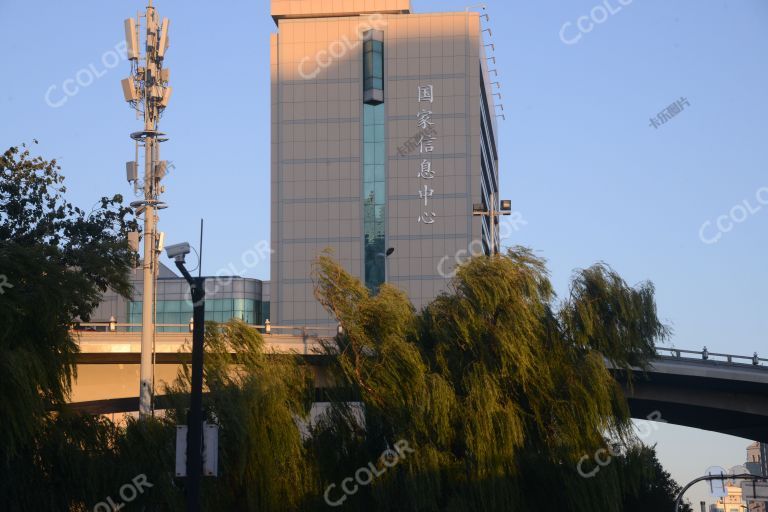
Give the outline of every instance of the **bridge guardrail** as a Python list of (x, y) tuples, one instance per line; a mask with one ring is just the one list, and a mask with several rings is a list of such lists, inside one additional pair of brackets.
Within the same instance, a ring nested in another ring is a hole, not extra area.
[(764, 358), (760, 358), (756, 352), (751, 356), (747, 356), (710, 352), (706, 347), (701, 351), (696, 351), (672, 348), (660, 347), (656, 347), (656, 351), (659, 356), (665, 356), (667, 352), (669, 357), (673, 357), (679, 359), (699, 360), (708, 361), (719, 361), (733, 364), (742, 361), (746, 361), (754, 366), (758, 366), (764, 363), (768, 363), (768, 359)]
[[(752, 356), (748, 356), (711, 352), (705, 347), (700, 351), (663, 347), (656, 347), (656, 354), (662, 357), (672, 357), (677, 359), (725, 362), (731, 364), (751, 364), (755, 366), (761, 366), (768, 363), (768, 358), (760, 358), (756, 351)], [(264, 325), (248, 324), (264, 334), (288, 335), (305, 337), (332, 338), (341, 333), (341, 326), (279, 326), (273, 325), (267, 320)], [(70, 327), (72, 331), (81, 332), (123, 333), (140, 332), (141, 324), (133, 323), (118, 323), (112, 320), (108, 322), (81, 322), (73, 323)], [(158, 332), (191, 332), (192, 326), (191, 320), (189, 324), (154, 324)]]
[[(272, 325), (268, 320), (263, 324), (248, 324), (249, 326), (257, 329), (263, 334), (282, 334), (312, 337), (327, 337), (332, 338), (341, 332), (341, 326), (318, 326), (280, 326)], [(137, 333), (141, 331), (142, 323), (120, 323), (113, 321), (107, 322), (78, 322), (70, 324), (70, 330), (77, 332), (98, 332), (107, 334), (114, 333)], [(186, 332), (192, 332), (191, 318), (189, 323), (181, 324), (155, 324), (156, 332), (160, 333), (167, 332), (181, 333)]]

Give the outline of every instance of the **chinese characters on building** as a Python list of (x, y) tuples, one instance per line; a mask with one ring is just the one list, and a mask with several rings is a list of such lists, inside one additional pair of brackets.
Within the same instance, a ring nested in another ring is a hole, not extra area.
[[(418, 101), (420, 109), (416, 116), (417, 120), (417, 125), (422, 131), (417, 143), (422, 159), (417, 176), (420, 180), (418, 196), (423, 203), (422, 213), (418, 217), (417, 222), (427, 224), (434, 224), (437, 215), (430, 207), (430, 200), (434, 193), (434, 189), (430, 186), (435, 176), (435, 172), (432, 167), (431, 155), (434, 151), (436, 139), (434, 127), (435, 123), (432, 120), (433, 113), (431, 107), (434, 102), (434, 90), (433, 85), (418, 85)], [(422, 103), (429, 103), (429, 107), (422, 107)]]
[(654, 129), (658, 129), (658, 127), (666, 123), (684, 110), (685, 106), (690, 106), (689, 102), (686, 98), (682, 97), (661, 111), (656, 116), (651, 118), (649, 126), (653, 127)]
[(411, 137), (402, 145), (398, 147), (398, 156), (403, 157), (414, 152), (419, 147), (418, 144), (421, 136), (424, 135), (437, 135), (436, 130), (431, 126), (424, 130), (419, 130), (416, 134)]

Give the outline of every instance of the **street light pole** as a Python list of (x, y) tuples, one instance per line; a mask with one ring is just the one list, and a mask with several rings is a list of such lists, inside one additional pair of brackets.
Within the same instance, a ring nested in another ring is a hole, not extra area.
[[(205, 314), (205, 278), (199, 277), (195, 278), (191, 276), (184, 264), (184, 254), (179, 254), (174, 256), (176, 266), (189, 284), (193, 303), (192, 360), (190, 405), (188, 416), (187, 463), (187, 480), (186, 491), (188, 512), (201, 512), (202, 450), (202, 395), (204, 352)], [(169, 258), (174, 248), (179, 246), (168, 247)]]
[(722, 474), (720, 475), (708, 475), (697, 478), (688, 483), (686, 486), (681, 489), (676, 498), (674, 508), (674, 512), (679, 512), (685, 492), (695, 484), (702, 481), (721, 480), (729, 479), (730, 480), (742, 479), (747, 480), (764, 480), (764, 477), (748, 474), (726, 475)]
[(188, 485), (188, 499), (187, 508), (188, 512), (200, 512), (201, 508), (202, 452), (202, 425), (203, 421), (202, 408), (202, 390), (204, 357), (205, 301), (204, 278), (190, 278), (188, 273), (184, 271), (186, 279), (190, 282), (193, 304), (193, 337), (191, 384), (190, 409), (188, 415), (188, 454), (187, 463)]

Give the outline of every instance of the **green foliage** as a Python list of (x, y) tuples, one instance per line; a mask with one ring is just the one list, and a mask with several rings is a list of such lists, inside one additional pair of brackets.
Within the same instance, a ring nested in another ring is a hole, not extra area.
[(174, 429), (166, 423), (156, 420), (141, 422), (131, 419), (122, 427), (105, 418), (68, 413), (65, 408), (63, 413), (47, 418), (34, 444), (26, 444), (23, 451), (3, 473), (0, 483), (0, 495), (3, 499), (4, 509), (10, 512), (47, 511), (89, 511), (109, 497), (117, 504), (121, 503), (120, 488), (130, 483), (139, 475), (145, 475), (152, 488), (143, 490), (126, 510), (137, 510), (143, 507), (156, 511), (181, 510), (183, 503), (169, 472), (174, 460)]
[[(313, 465), (307, 456), (297, 421), (307, 416), (314, 390), (311, 372), (292, 357), (265, 353), (263, 339), (258, 331), (238, 320), (233, 320), (225, 324), (207, 323), (205, 334), (206, 356), (204, 370), (204, 379), (208, 393), (203, 404), (209, 421), (220, 425), (219, 455), (220, 465), (224, 470), (219, 478), (207, 481), (203, 493), (209, 510), (299, 510), (314, 484)], [(190, 385), (190, 369), (184, 366), (176, 382), (167, 389), (178, 404), (168, 417), (169, 424), (185, 423)]]
[[(657, 457), (654, 447), (638, 445), (628, 451), (624, 457), (619, 458), (618, 463), (622, 472), (637, 475), (628, 484), (633, 490), (624, 495), (622, 511), (627, 512), (643, 512), (651, 510), (673, 510), (676, 498), (682, 488), (662, 466)], [(694, 512), (689, 503), (683, 503), (681, 511), (686, 512)]]
[(68, 325), (77, 318), (87, 319), (108, 286), (126, 295), (129, 291), (128, 272), (133, 257), (126, 242), (126, 231), (134, 225), (126, 219), (130, 210), (121, 206), (122, 197), (104, 198), (88, 213), (66, 202), (63, 196), (66, 190), (56, 162), (30, 156), (29, 149), (12, 147), (0, 156), (0, 286), (0, 313), (0, 423), (0, 430), (5, 435), (0, 449), (0, 465), (5, 465), (43, 427), (47, 409), (64, 401), (70, 387), (77, 347), (68, 330)]
[[(544, 261), (525, 248), (516, 248), (501, 256), (475, 258), (460, 267), (448, 290), (417, 314), (404, 294), (387, 283), (374, 296), (326, 253), (317, 259), (314, 271), (317, 298), (344, 326), (344, 336), (336, 350), (338, 378), (358, 392), (365, 407), (366, 435), (358, 440), (358, 450), (367, 451), (369, 461), (401, 438), (416, 447), (416, 454), (377, 481), (372, 489), (350, 498), (345, 504), (350, 510), (365, 503), (377, 510), (389, 510), (392, 502), (397, 510), (482, 510), (535, 509), (530, 497), (531, 473), (564, 485), (552, 491), (562, 497), (569, 510), (615, 510), (626, 490), (617, 471), (605, 471), (599, 488), (579, 477), (574, 469), (580, 457), (605, 446), (607, 437), (627, 445), (633, 438), (626, 401), (620, 388), (606, 368), (603, 355), (618, 367), (644, 366), (652, 355), (654, 344), (666, 335), (666, 329), (657, 319), (651, 284), (629, 287), (609, 266), (597, 265), (575, 274), (569, 299), (557, 305)], [(335, 476), (337, 472), (319, 459), (321, 475)]]
[[(219, 458), (221, 470), (219, 478), (204, 480), (204, 510), (314, 510), (322, 496), (312, 462), (297, 424), (307, 416), (314, 390), (311, 372), (293, 358), (266, 353), (261, 335), (254, 329), (237, 320), (224, 324), (207, 323), (205, 342), (206, 350), (205, 373), (207, 392), (204, 404), (207, 420), (220, 426)], [(39, 435), (14, 462), (13, 471), (2, 472), (0, 495), (11, 511), (86, 511), (111, 496), (120, 505), (119, 489), (141, 475), (152, 485), (125, 506), (125, 510), (170, 511), (184, 510), (183, 480), (173, 478), (176, 424), (186, 424), (186, 408), (189, 402), (189, 367), (183, 366), (176, 380), (166, 388), (173, 407), (163, 416), (145, 421), (128, 418), (125, 425), (119, 426), (104, 418), (73, 415), (66, 411), (47, 419)]]
[[(651, 284), (630, 287), (603, 263), (575, 273), (568, 299), (557, 303), (544, 261), (525, 248), (516, 248), (501, 256), (475, 258), (459, 268), (447, 291), (418, 312), (403, 292), (385, 283), (375, 295), (325, 253), (315, 261), (316, 298), (342, 323), (345, 333), (326, 346), (331, 409), (314, 423), (308, 417), (315, 390), (313, 370), (296, 357), (269, 353), (259, 332), (239, 321), (205, 324), (205, 416), (220, 426), (220, 477), (204, 479), (204, 510), (325, 510), (324, 491), (363, 468), (385, 469), (381, 455), (404, 441), (414, 450), (346, 500), (339, 510), (402, 511), (440, 511), (565, 510), (572, 511), (663, 510), (678, 488), (660, 466), (652, 449), (640, 447), (633, 435), (625, 398), (605, 363), (629, 370), (644, 366), (668, 331), (658, 320)], [(175, 425), (186, 423), (190, 373), (186, 365), (165, 391), (173, 404), (164, 418), (118, 426), (105, 419), (67, 414), (45, 415), (41, 404), (36, 431), (17, 447), (12, 470), (6, 465), (0, 475), (0, 497), (10, 510), (88, 511), (142, 473), (153, 486), (124, 510), (171, 511), (184, 509), (183, 480), (173, 478)], [(52, 380), (61, 383), (45, 401), (56, 404), (65, 396), (75, 348), (65, 328), (29, 333), (16, 326), (12, 336), (1, 339), (7, 350), (36, 345), (50, 359)], [(84, 317), (98, 298), (99, 283), (121, 287), (117, 272), (81, 282), (68, 275), (91, 264), (90, 274), (109, 263), (95, 258), (78, 263), (55, 258), (65, 239), (61, 237), (42, 261), (52, 260), (52, 277), (71, 280), (79, 294), (53, 290), (65, 310)], [(128, 256), (118, 236), (124, 228), (119, 208), (109, 202), (100, 217), (106, 258)], [(593, 478), (585, 478), (576, 470), (579, 459), (612, 443), (625, 450)], [(26, 275), (16, 273), (19, 290), (38, 284), (53, 288), (47, 273)], [(38, 306), (13, 296), (19, 314), (32, 318)], [(3, 399), (20, 407), (31, 396), (7, 397), (2, 389)], [(61, 312), (54, 317), (64, 328), (71, 317)]]
[(118, 430), (109, 421), (99, 418), (62, 415), (45, 419), (34, 442), (24, 444), (21, 451), (8, 467), (4, 467), (1, 472), (3, 477), (0, 481), (0, 493), (6, 510), (17, 511), (69, 510), (70, 505), (75, 510), (83, 510), (90, 497), (107, 495), (98, 493), (110, 479), (115, 460), (109, 448), (113, 443)]
[(655, 341), (667, 339), (670, 330), (657, 319), (653, 283), (643, 283), (635, 288), (630, 288), (623, 279), (606, 265), (601, 263), (577, 272), (573, 278), (570, 296), (562, 317), (568, 341), (598, 351), (616, 366), (630, 369), (632, 365), (642, 365), (654, 355)]

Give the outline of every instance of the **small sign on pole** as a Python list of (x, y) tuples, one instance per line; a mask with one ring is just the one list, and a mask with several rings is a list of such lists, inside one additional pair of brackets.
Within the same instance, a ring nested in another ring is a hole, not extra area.
[(187, 445), (188, 427), (185, 425), (176, 425), (176, 444), (175, 473), (176, 477), (187, 477)]
[(215, 424), (209, 424), (206, 422), (203, 423), (203, 475), (216, 477), (218, 474), (218, 440), (219, 426)]
[(754, 481), (744, 481), (741, 485), (743, 499), (750, 501), (768, 501), (768, 482), (762, 481)]
[[(218, 440), (219, 426), (215, 424), (210, 424), (203, 422), (203, 451), (202, 456), (204, 476), (218, 476)], [(184, 425), (177, 425), (176, 430), (176, 444), (175, 477), (187, 477), (187, 450), (188, 426)]]

